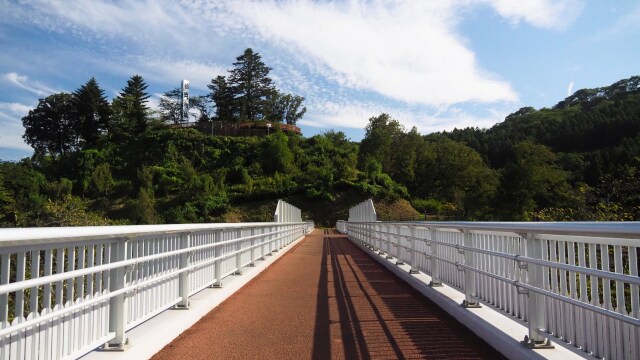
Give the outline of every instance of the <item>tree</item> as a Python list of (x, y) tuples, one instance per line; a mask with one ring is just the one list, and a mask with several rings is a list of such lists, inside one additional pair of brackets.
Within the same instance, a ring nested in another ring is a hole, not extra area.
[(73, 112), (72, 95), (65, 93), (58, 93), (39, 100), (37, 107), (29, 111), (28, 115), (22, 118), (22, 123), (25, 128), (25, 132), (23, 138), (25, 142), (32, 146), (37, 154), (63, 155), (76, 149), (78, 144), (78, 136), (76, 124), (74, 120)]
[(267, 98), (265, 116), (266, 120), (273, 122), (284, 122), (290, 125), (295, 125), (298, 120), (302, 118), (306, 111), (306, 107), (302, 106), (302, 102), (304, 101), (304, 97), (290, 94), (284, 94), (274, 89), (270, 93)]
[(208, 87), (211, 91), (209, 97), (214, 102), (216, 110), (215, 116), (218, 121), (232, 121), (236, 120), (236, 106), (235, 106), (233, 90), (227, 82), (225, 76), (218, 76), (214, 79), (212, 79)]
[(359, 164), (362, 169), (367, 158), (370, 157), (381, 163), (383, 171), (388, 173), (393, 166), (392, 161), (393, 154), (399, 147), (401, 138), (404, 136), (404, 127), (396, 120), (392, 118), (387, 114), (384, 113), (378, 116), (370, 118), (369, 123), (365, 128), (365, 136), (361, 143), (359, 157)]
[(148, 86), (144, 81), (142, 77), (138, 75), (134, 75), (127, 81), (127, 85), (123, 88), (121, 92), (114, 101), (114, 109), (118, 116), (116, 120), (120, 125), (121, 130), (128, 129), (134, 136), (143, 133), (147, 127), (149, 107), (147, 105), (150, 95), (146, 91)]
[(254, 52), (251, 48), (247, 48), (243, 54), (235, 59), (238, 60), (232, 64), (236, 67), (230, 71), (229, 82), (234, 95), (234, 100), (238, 107), (240, 120), (250, 120), (248, 121), (261, 120), (265, 115), (265, 106), (266, 100), (273, 88), (272, 81), (268, 76), (271, 69), (263, 63), (259, 54)]
[[(164, 122), (168, 122), (174, 124), (178, 124), (182, 122), (182, 109), (181, 105), (182, 93), (180, 88), (177, 87), (169, 91), (163, 93), (160, 99), (159, 104), (161, 118)], [(194, 96), (189, 98), (189, 113), (195, 116), (197, 121), (208, 121), (210, 114), (210, 112), (206, 104), (206, 96)], [(197, 113), (191, 112), (194, 108)]]
[(95, 78), (92, 77), (89, 81), (73, 93), (74, 114), (76, 118), (76, 123), (78, 127), (78, 131), (84, 141), (84, 145), (88, 147), (95, 146), (100, 135), (108, 129), (110, 124), (111, 109), (103, 90), (99, 86)]

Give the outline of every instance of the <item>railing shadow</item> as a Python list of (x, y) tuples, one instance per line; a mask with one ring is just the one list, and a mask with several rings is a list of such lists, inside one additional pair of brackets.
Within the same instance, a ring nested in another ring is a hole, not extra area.
[(435, 359), (439, 358), (456, 359), (497, 359), (505, 358), (456, 321), (445, 312), (378, 264), (365, 253), (354, 245), (345, 237), (333, 231), (324, 231), (322, 262), (318, 296), (316, 324), (312, 359), (325, 359), (340, 356), (348, 359), (361, 358), (418, 358)]

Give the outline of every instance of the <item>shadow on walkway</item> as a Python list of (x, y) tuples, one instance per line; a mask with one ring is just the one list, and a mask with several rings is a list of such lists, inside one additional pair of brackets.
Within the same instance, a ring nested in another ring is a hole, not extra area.
[(396, 359), (411, 358), (436, 359), (500, 359), (504, 357), (411, 287), (404, 283), (349, 241), (346, 237), (332, 230), (325, 230), (323, 238), (323, 251), (318, 288), (316, 316), (312, 357), (317, 360), (333, 358), (357, 359), (378, 358)]

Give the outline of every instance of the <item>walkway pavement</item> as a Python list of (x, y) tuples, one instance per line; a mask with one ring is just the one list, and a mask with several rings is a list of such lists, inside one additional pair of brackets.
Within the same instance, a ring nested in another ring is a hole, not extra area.
[(503, 357), (413, 289), (402, 282), (350, 242), (345, 236), (326, 230), (316, 230), (288, 253), (154, 356), (153, 359), (210, 359), (214, 358), (237, 359), (352, 359), (361, 358), (400, 359), (404, 358), (489, 359), (499, 359)]

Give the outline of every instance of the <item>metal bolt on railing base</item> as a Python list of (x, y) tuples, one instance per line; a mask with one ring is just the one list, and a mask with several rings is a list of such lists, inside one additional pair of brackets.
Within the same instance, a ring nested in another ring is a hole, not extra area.
[(270, 251), (270, 253), (265, 254), (265, 256), (273, 256), (273, 255)]
[(222, 283), (217, 283), (210, 286), (212, 288), (221, 288), (223, 287)]
[(403, 261), (399, 260), (397, 262), (396, 260), (396, 265), (398, 266), (402, 265), (406, 265), (405, 264)]
[(533, 341), (530, 339), (528, 335), (527, 335), (521, 343), (531, 349), (553, 349), (556, 347), (550, 342), (549, 338), (542, 341)]
[(174, 305), (173, 309), (176, 310), (189, 310), (190, 306), (190, 302), (188, 302), (187, 305), (182, 305), (178, 304)]
[(467, 300), (463, 300), (461, 306), (465, 308), (480, 308), (482, 307), (479, 302), (468, 302)]
[(378, 252), (379, 255), (385, 255), (386, 253), (384, 251), (380, 250)]
[(387, 255), (386, 258), (388, 260), (395, 258), (394, 257), (390, 255)]
[(263, 256), (259, 258), (258, 257), (257, 261), (264, 261), (265, 259), (265, 257)]
[(278, 249), (274, 249), (274, 250), (271, 251), (273, 252), (278, 252), (279, 250)]
[(128, 338), (127, 338), (124, 343), (125, 344), (119, 343), (121, 344), (113, 344), (105, 343), (103, 346), (98, 349), (99, 351), (108, 352), (123, 352), (127, 350), (131, 345)]
[(408, 271), (409, 273), (410, 274), (418, 274), (421, 272), (417, 269), (412, 268)]
[(236, 271), (232, 274), (235, 275), (242, 275), (243, 273), (241, 269)]
[(433, 287), (441, 287), (444, 285), (440, 282), (429, 281), (431, 282), (428, 285), (428, 286)]
[(256, 266), (255, 262), (250, 262), (252, 263), (248, 264), (248, 267), (255, 267)]

